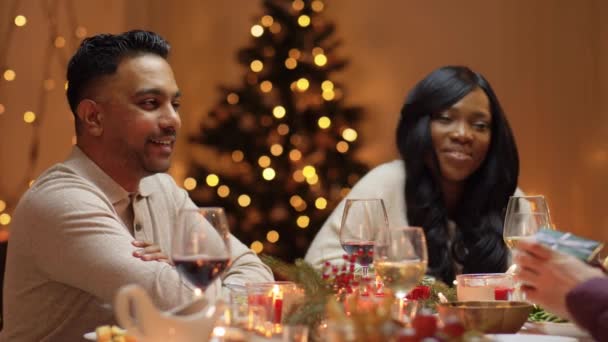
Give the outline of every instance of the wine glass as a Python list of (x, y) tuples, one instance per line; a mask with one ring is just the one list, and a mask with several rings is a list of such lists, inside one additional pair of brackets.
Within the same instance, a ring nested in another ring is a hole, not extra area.
[[(544, 196), (539, 195), (535, 196), (510, 196), (505, 216), (505, 221), (503, 231), (503, 237), (507, 246), (511, 251), (516, 248), (517, 242), (535, 235), (538, 231), (544, 228), (553, 229), (547, 204)], [(515, 290), (512, 296), (513, 300), (526, 300), (525, 294), (520, 291), (521, 283), (514, 284)], [(517, 269), (517, 265), (514, 263), (506, 273), (514, 273)]]
[(363, 278), (366, 279), (368, 275), (368, 267), (373, 262), (374, 245), (376, 240), (384, 236), (388, 235), (388, 220), (384, 204), (382, 199), (347, 199), (346, 201), (341, 223), (340, 234), (340, 243), (347, 254), (355, 257), (355, 262), (361, 266)]
[(540, 230), (544, 228), (553, 229), (547, 204), (544, 196), (511, 196), (508, 203), (505, 218), (503, 233), (503, 237), (509, 249), (513, 249), (516, 245), (518, 241), (534, 235)]
[(389, 239), (378, 241), (374, 247), (374, 266), (376, 273), (381, 279), (385, 287), (387, 287), (392, 290), (399, 301), (399, 309), (398, 318), (403, 321), (403, 307), (406, 295), (422, 280), (426, 272), (428, 259), (426, 240), (423, 229), (419, 227), (400, 227), (398, 228), (391, 228)]
[(197, 294), (203, 293), (207, 287), (229, 267), (231, 262), (230, 256), (231, 252), (227, 219), (223, 208), (217, 207), (203, 207), (199, 208), (187, 208), (180, 210), (172, 243), (172, 259), (179, 273), (193, 285), (197, 288)]

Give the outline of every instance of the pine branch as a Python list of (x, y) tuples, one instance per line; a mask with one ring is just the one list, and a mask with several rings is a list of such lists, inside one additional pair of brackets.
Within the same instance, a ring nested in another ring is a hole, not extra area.
[(267, 255), (260, 255), (260, 259), (271, 268), (274, 273), (280, 277), (298, 284), (305, 292), (308, 297), (324, 297), (332, 293), (331, 292), (319, 273), (312, 265), (301, 259), (296, 260), (294, 264), (287, 263), (277, 258)]
[(423, 307), (429, 308), (435, 310), (436, 305), (440, 302), (439, 294), (441, 293), (449, 302), (456, 301), (456, 289), (453, 287), (451, 287), (443, 282), (430, 277), (425, 277), (421, 283), (421, 284), (429, 287), (431, 292), (429, 298), (422, 302)]

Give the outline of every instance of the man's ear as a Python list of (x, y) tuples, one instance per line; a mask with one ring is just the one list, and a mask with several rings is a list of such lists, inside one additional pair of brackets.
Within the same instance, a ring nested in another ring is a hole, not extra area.
[(83, 132), (87, 132), (93, 136), (101, 136), (103, 132), (103, 120), (104, 118), (99, 105), (95, 101), (88, 99), (83, 99), (78, 105), (77, 110), (77, 114), (81, 122)]

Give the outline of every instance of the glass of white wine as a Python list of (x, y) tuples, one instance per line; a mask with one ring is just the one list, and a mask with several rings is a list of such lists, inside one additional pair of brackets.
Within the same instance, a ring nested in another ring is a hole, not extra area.
[[(535, 196), (510, 196), (505, 216), (505, 221), (503, 231), (503, 238), (508, 248), (512, 251), (516, 246), (518, 241), (529, 238), (534, 235), (540, 230), (544, 228), (549, 229), (553, 229), (550, 217), (548, 206), (544, 196), (539, 195)], [(525, 294), (521, 290), (521, 284), (516, 282), (512, 300), (526, 300)], [(513, 272), (517, 270), (517, 266), (513, 265), (508, 272)]]
[(374, 266), (376, 273), (381, 279), (385, 287), (393, 291), (394, 295), (398, 298), (400, 306), (398, 315), (400, 320), (404, 320), (402, 307), (405, 300), (405, 296), (420, 282), (426, 273), (428, 260), (426, 240), (423, 229), (419, 227), (401, 227), (397, 228), (391, 228), (388, 239), (381, 241), (377, 241), (374, 247)]
[(518, 240), (524, 239), (534, 235), (540, 230), (544, 228), (549, 229), (553, 229), (547, 204), (544, 196), (511, 196), (508, 203), (505, 218), (503, 233), (503, 237), (507, 245), (511, 250), (515, 247)]

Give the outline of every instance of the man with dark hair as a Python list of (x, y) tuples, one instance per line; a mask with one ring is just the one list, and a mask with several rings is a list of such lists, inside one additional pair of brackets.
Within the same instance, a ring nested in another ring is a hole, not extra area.
[[(4, 329), (0, 334), (0, 341), (78, 341), (83, 334), (99, 325), (113, 323), (112, 310), (107, 308), (119, 287), (133, 282), (143, 286), (160, 308), (164, 310), (180, 305), (180, 292), (192, 289), (181, 280), (164, 253), (170, 249), (170, 231), (181, 207), (195, 207), (185, 191), (177, 187), (171, 177), (164, 173), (169, 167), (177, 132), (181, 124), (178, 113), (180, 94), (171, 68), (166, 60), (170, 47), (164, 39), (155, 33), (143, 31), (132, 31), (117, 35), (102, 34), (85, 39), (70, 61), (67, 72), (69, 105), (75, 116), (77, 143), (68, 159), (45, 171), (22, 198), (14, 214), (8, 254), (4, 294)], [(218, 297), (222, 283), (238, 284), (272, 280), (272, 272), (245, 246), (231, 235), (232, 263), (221, 279), (210, 286), (204, 295), (211, 299)]]

